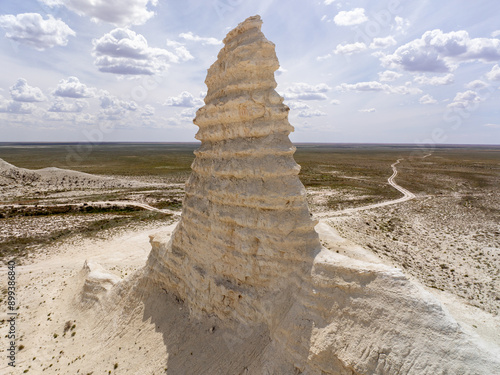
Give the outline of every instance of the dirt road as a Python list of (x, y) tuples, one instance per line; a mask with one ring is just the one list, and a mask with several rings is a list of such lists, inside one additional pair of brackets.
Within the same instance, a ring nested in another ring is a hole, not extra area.
[(403, 159), (399, 159), (391, 165), (393, 173), (387, 180), (390, 185), (402, 193), (403, 197), (397, 199), (369, 205), (341, 210), (321, 213), (314, 214), (316, 218), (321, 219), (349, 214), (360, 211), (367, 210), (390, 205), (397, 204), (410, 200), (415, 198), (415, 194), (397, 184), (394, 180), (398, 173), (396, 166)]

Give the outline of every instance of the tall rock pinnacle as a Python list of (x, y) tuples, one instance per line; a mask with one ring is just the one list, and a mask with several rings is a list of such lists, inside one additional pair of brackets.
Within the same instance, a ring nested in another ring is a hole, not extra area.
[(152, 251), (148, 263), (152, 278), (170, 290), (175, 290), (181, 299), (187, 301), (194, 314), (201, 312), (213, 313), (222, 318), (230, 318), (247, 322), (260, 322), (281, 299), (286, 302), (287, 294), (311, 268), (313, 255), (322, 248), (307, 206), (305, 189), (298, 177), (300, 168), (293, 159), (294, 147), (288, 137), (293, 128), (288, 121), (288, 108), (275, 90), (276, 84), (274, 73), (279, 67), (274, 44), (267, 40), (261, 31), (262, 21), (258, 15), (247, 19), (227, 34), (217, 60), (209, 69), (205, 82), (208, 88), (204, 106), (198, 110), (194, 122), (199, 128), (196, 138), (202, 142), (192, 166), (192, 173), (187, 183), (182, 216), (169, 244), (162, 250)]

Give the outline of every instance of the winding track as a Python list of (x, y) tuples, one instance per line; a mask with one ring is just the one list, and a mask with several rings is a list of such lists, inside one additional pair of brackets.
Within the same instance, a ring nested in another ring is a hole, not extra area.
[(360, 211), (401, 203), (416, 198), (415, 194), (397, 184), (394, 180), (398, 173), (396, 166), (403, 159), (399, 159), (395, 162), (391, 166), (393, 170), (393, 174), (387, 180), (390, 185), (402, 193), (403, 197), (397, 199), (369, 205), (330, 212), (320, 213), (313, 215), (317, 218), (325, 218), (339, 216), (341, 215), (354, 213)]
[[(360, 211), (401, 203), (416, 198), (415, 194), (397, 184), (394, 180), (398, 173), (396, 166), (402, 159), (398, 159), (395, 163), (391, 164), (393, 170), (393, 174), (387, 180), (390, 185), (402, 193), (403, 197), (397, 199), (374, 204), (353, 208), (335, 211), (314, 214), (316, 218), (320, 219), (339, 216), (347, 214), (351, 214)], [(89, 204), (100, 206), (110, 205), (110, 204), (118, 206), (131, 206), (140, 208), (151, 211), (171, 214), (174, 216), (180, 215), (180, 212), (167, 209), (159, 209), (143, 203), (126, 201), (102, 201), (98, 202), (86, 202)], [(65, 206), (69, 205), (74, 206), (79, 206), (84, 204), (82, 203), (68, 203), (64, 204), (60, 204), (50, 205), (38, 204), (38, 207), (47, 206)], [(21, 205), (0, 205), (0, 207), (13, 206), (21, 206)], [(35, 205), (22, 205), (24, 207), (35, 207)], [(424, 156), (424, 157), (432, 155), (431, 154)]]

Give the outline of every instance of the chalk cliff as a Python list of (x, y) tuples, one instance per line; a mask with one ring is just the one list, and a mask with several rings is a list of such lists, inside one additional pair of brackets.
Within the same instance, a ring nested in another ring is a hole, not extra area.
[[(203, 373), (236, 373), (233, 359), (223, 366), (224, 353), (240, 348), (250, 354), (240, 366), (241, 373), (310, 374), (494, 374), (500, 367), (499, 350), (465, 333), (459, 324), (447, 313), (438, 300), (405, 276), (403, 272), (376, 261), (353, 259), (322, 248), (307, 206), (304, 187), (298, 179), (299, 167), (293, 159), (294, 148), (288, 137), (293, 128), (288, 121), (288, 108), (275, 90), (274, 73), (279, 67), (273, 44), (265, 38), (260, 29), (262, 22), (259, 16), (249, 18), (227, 34), (217, 60), (208, 71), (206, 82), (208, 90), (204, 106), (198, 110), (194, 123), (200, 127), (196, 137), (201, 141), (186, 188), (181, 219), (171, 237), (158, 236), (151, 238), (152, 250), (143, 274), (143, 285), (150, 289), (163, 290), (188, 306), (193, 319), (216, 319), (224, 331), (225, 346), (214, 348), (214, 361), (204, 360)], [(195, 357), (183, 362), (185, 374), (200, 368)], [(247, 342), (245, 347), (237, 346), (243, 341)]]
[(198, 110), (194, 122), (200, 129), (195, 137), (202, 142), (192, 166), (192, 173), (187, 183), (181, 220), (169, 244), (164, 246), (159, 244), (151, 254), (148, 263), (152, 277), (166, 288), (174, 290), (189, 304), (195, 314), (202, 312), (243, 321), (262, 321), (285, 295), (284, 291), (296, 284), (311, 268), (314, 253), (320, 251), (320, 243), (307, 206), (305, 189), (298, 177), (300, 168), (293, 159), (294, 147), (287, 136), (294, 129), (288, 122), (288, 108), (275, 90), (274, 72), (279, 68), (274, 46), (260, 31), (261, 21), (259, 16), (250, 18), (229, 33), (224, 40), (225, 45), (208, 71), (206, 82), (208, 89), (204, 106)]

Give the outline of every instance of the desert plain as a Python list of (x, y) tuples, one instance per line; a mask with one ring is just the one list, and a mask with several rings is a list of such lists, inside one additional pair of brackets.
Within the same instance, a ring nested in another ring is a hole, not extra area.
[[(0, 144), (0, 247), (2, 266), (0, 277), (2, 306), (7, 307), (7, 262), (15, 259), (17, 276), (17, 365), (14, 371), (2, 358), (1, 373), (68, 374), (141, 374), (180, 373), (193, 356), (210, 355), (197, 342), (197, 337), (212, 335), (214, 345), (227, 345), (225, 363), (238, 362), (238, 355), (231, 347), (245, 348), (216, 327), (215, 320), (191, 321), (183, 303), (167, 293), (168, 316), (151, 313), (151, 320), (137, 319), (132, 313), (119, 315), (127, 321), (127, 330), (112, 330), (122, 325), (98, 310), (83, 311), (74, 299), (82, 290), (84, 268), (97, 263), (93, 270), (125, 280), (143, 267), (150, 251), (149, 236), (161, 231), (167, 238), (180, 218), (184, 188), (198, 144), (126, 143), (84, 145), (74, 144)], [(466, 332), (494, 346), (500, 345), (500, 201), (500, 146), (441, 146), (426, 148), (410, 145), (337, 144), (298, 144), (295, 159), (302, 168), (299, 177), (306, 188), (309, 208), (318, 225), (321, 244), (331, 251), (359, 259), (372, 259), (398, 269), (439, 299)], [(169, 351), (170, 360), (162, 357), (160, 348), (167, 344), (161, 332), (173, 332), (178, 355)], [(0, 336), (4, 338), (8, 332), (7, 308), (0, 310)], [(7, 338), (3, 340), (0, 355), (5, 358)], [(189, 325), (191, 332), (175, 330)], [(136, 309), (133, 299), (127, 311)]]

